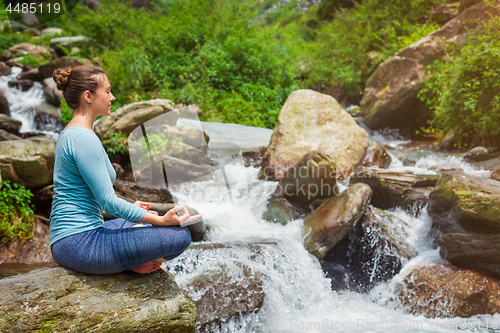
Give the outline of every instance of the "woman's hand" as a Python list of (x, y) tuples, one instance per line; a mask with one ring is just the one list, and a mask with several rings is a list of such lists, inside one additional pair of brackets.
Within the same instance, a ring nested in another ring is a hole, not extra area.
[(147, 210), (150, 213), (154, 215), (158, 215), (158, 212), (150, 210), (149, 211), (150, 205), (150, 204), (146, 202), (138, 201), (137, 201), (133, 204)]
[[(183, 225), (193, 221), (203, 216), (202, 214), (191, 216), (185, 206), (177, 206), (169, 210), (164, 216), (159, 216), (157, 212), (149, 211), (144, 215), (144, 217), (135, 222), (139, 222), (146, 223), (158, 226), (168, 226)], [(138, 202), (135, 203), (138, 205), (143, 204), (147, 204), (147, 206), (139, 206), (146, 209), (149, 208), (149, 204), (145, 203)], [(176, 212), (183, 210), (184, 214), (182, 216), (178, 216)]]

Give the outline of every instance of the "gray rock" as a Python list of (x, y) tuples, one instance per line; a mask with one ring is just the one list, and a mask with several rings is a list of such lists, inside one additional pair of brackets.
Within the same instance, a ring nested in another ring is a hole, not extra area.
[(8, 86), (11, 88), (16, 88), (22, 91), (26, 91), (30, 89), (33, 85), (35, 83), (31, 80), (24, 79), (22, 80), (16, 80), (10, 81), (8, 82)]
[(4, 62), (0, 62), (0, 76), (4, 76), (12, 74), (11, 73), (11, 67), (6, 65)]
[(459, 269), (450, 265), (432, 264), (427, 266), (415, 268), (397, 285), (395, 291), (402, 306), (407, 311), (416, 315), (421, 314), (429, 318), (446, 318), (459, 317), (464, 318), (481, 314), (492, 314), (500, 312), (500, 292), (499, 281), (469, 270)]
[(21, 128), (22, 124), (20, 121), (13, 119), (7, 115), (0, 113), (0, 129), (2, 129), (10, 133), (15, 134), (19, 134), (19, 129)]
[(40, 21), (38, 19), (35, 14), (28, 11), (29, 12), (23, 13), (22, 14), (22, 18), (23, 22), (30, 26), (35, 27), (36, 27), (40, 25)]
[(337, 174), (348, 175), (364, 156), (368, 145), (368, 135), (339, 104), (333, 97), (310, 90), (297, 90), (290, 95), (282, 108), (272, 135), (269, 145), (263, 158), (259, 178), (278, 181), (282, 178), (289, 167), (296, 165), (303, 156), (311, 151), (315, 151), (329, 157), (334, 163), (337, 169)]
[(50, 59), (51, 55), (49, 49), (43, 46), (35, 45), (24, 42), (13, 46), (6, 50), (2, 54), (2, 60), (8, 60), (12, 58), (12, 56), (19, 53), (36, 57), (40, 59)]
[(24, 140), (6, 141), (0, 142), (0, 163), (2, 178), (21, 184), (31, 189), (44, 187), (52, 183), (52, 179), (54, 164), (55, 139), (46, 138), (33, 138)]
[(38, 68), (34, 68), (26, 71), (23, 71), (19, 76), (19, 80), (26, 80), (37, 81), (41, 81), (42, 79), (40, 75), (39, 70)]
[(489, 235), (474, 233), (461, 234), (459, 233), (449, 233), (442, 236), (438, 241), (441, 256), (452, 264), (459, 267), (475, 270), (500, 279), (500, 235)]
[(39, 330), (65, 332), (112, 332), (195, 332), (196, 308), (191, 298), (178, 287), (172, 274), (162, 271), (141, 275), (129, 272), (106, 275), (88, 275), (79, 273), (60, 267), (53, 267), (33, 271), (28, 273), (0, 280), (0, 331), (34, 331)]
[(43, 29), (41, 32), (41, 37), (48, 36), (50, 36), (59, 35), (63, 33), (63, 30), (59, 28), (51, 27), (49, 28)]
[(163, 113), (170, 113), (177, 116), (171, 119), (171, 122), (165, 125), (175, 126), (178, 118), (178, 112), (169, 112), (174, 110), (173, 104), (170, 100), (162, 99), (156, 99), (147, 101), (138, 102), (126, 105), (114, 111), (110, 116), (102, 118), (94, 123), (94, 129), (97, 135), (102, 139), (106, 137), (106, 132), (108, 132), (112, 125), (128, 114), (138, 110), (154, 106), (161, 106), (163, 109)]
[(494, 234), (500, 234), (500, 182), (489, 178), (477, 177), (458, 172), (448, 172), (443, 174), (429, 197), (428, 211), (433, 221), (433, 227), (443, 233), (466, 233), (467, 231)]
[(270, 222), (280, 223), (284, 225), (293, 220), (307, 216), (306, 212), (290, 203), (289, 201), (284, 198), (271, 198), (268, 203), (266, 212), (263, 214), (262, 218)]
[(373, 191), (373, 196), (371, 202), (373, 206), (383, 209), (388, 209), (398, 207), (402, 207), (408, 210), (411, 210), (419, 207), (423, 207), (427, 203), (430, 192), (430, 187), (434, 186), (438, 180), (438, 176), (416, 175), (409, 173), (395, 172), (393, 171), (367, 168), (358, 168), (354, 173), (351, 179), (351, 183), (364, 183), (370, 186)]
[(490, 159), (499, 155), (498, 153), (494, 153), (483, 147), (479, 146), (473, 148), (467, 152), (463, 155), (464, 160), (471, 162), (477, 162), (484, 161)]
[(302, 230), (305, 248), (312, 254), (320, 259), (324, 257), (328, 251), (346, 236), (356, 225), (365, 213), (373, 192), (368, 185), (360, 183), (351, 186), (340, 195), (328, 199), (310, 215), (304, 219)]
[(62, 91), (57, 89), (57, 85), (54, 81), (52, 77), (50, 77), (43, 80), (43, 86), (44, 96), (47, 102), (59, 108), (61, 99), (63, 99), (63, 95)]

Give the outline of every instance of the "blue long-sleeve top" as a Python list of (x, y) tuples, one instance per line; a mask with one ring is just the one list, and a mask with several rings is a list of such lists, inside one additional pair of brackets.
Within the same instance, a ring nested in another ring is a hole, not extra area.
[(61, 132), (57, 141), (55, 151), (55, 161), (53, 178), (55, 186), (50, 217), (50, 245), (59, 240), (70, 235), (102, 227), (104, 221), (101, 212), (103, 210), (114, 216), (123, 218), (128, 221), (134, 222), (145, 216), (146, 210), (117, 197), (113, 188), (113, 184), (116, 174), (106, 153), (100, 141), (93, 131), (77, 125), (66, 129)]

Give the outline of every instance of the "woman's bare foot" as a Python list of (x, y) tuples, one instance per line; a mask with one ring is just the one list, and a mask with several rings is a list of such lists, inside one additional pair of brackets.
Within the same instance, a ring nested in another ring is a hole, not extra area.
[(160, 266), (158, 262), (156, 261), (151, 261), (140, 266), (132, 268), (129, 270), (140, 274), (146, 274), (151, 273), (160, 269)]

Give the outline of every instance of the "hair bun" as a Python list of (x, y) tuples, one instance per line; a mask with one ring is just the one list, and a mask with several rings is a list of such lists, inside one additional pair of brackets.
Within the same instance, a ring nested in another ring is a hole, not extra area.
[(53, 79), (57, 85), (57, 89), (60, 90), (64, 91), (65, 90), (69, 80), (69, 77), (71, 73), (71, 67), (66, 67), (68, 68), (59, 68), (54, 70), (53, 75)]

